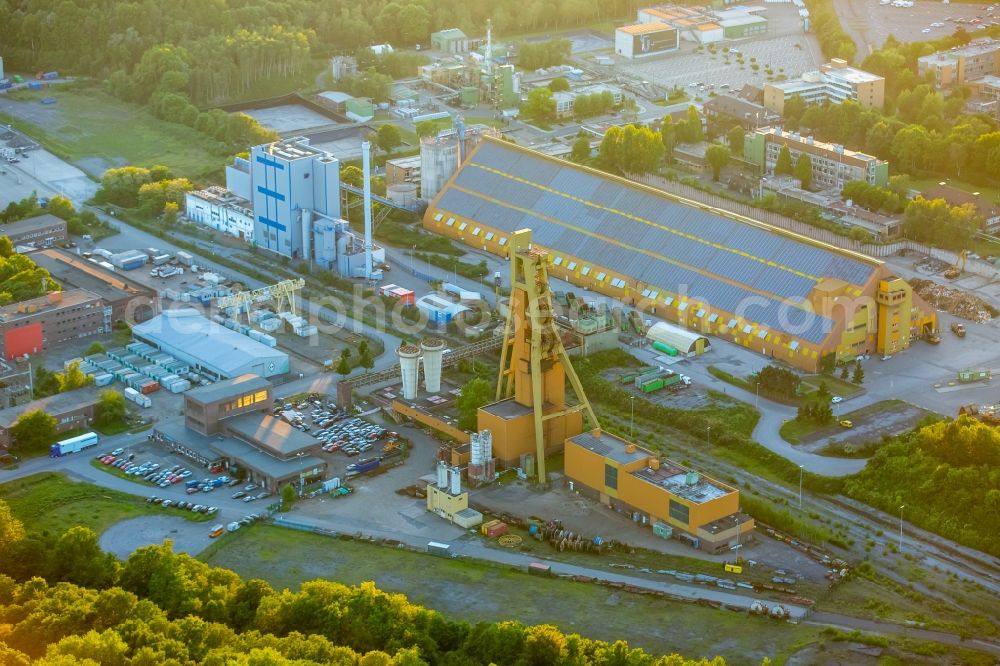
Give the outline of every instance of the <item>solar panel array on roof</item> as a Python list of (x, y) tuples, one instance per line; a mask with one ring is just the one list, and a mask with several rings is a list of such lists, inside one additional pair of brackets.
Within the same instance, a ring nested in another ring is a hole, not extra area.
[(875, 269), (873, 265), (618, 183), (566, 164), (559, 164), (498, 143), (484, 142), (438, 201), (438, 207), (461, 217), (478, 220), (509, 233), (521, 228), (532, 228), (535, 242), (614, 269), (642, 281), (689, 295), (690, 299), (731, 312), (744, 311), (744, 317), (772, 330), (784, 332), (820, 344), (832, 329), (832, 321), (801, 310), (794, 304), (805, 301), (819, 279), (834, 277), (859, 286), (867, 281)]

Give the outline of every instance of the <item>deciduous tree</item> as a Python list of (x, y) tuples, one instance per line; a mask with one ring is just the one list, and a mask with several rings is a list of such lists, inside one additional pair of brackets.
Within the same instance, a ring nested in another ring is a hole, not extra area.
[(719, 181), (721, 170), (729, 163), (731, 156), (729, 148), (721, 145), (713, 144), (706, 149), (705, 156), (711, 167), (714, 181)]
[(488, 403), (494, 395), (491, 385), (484, 379), (478, 377), (468, 382), (462, 387), (461, 392), (456, 401), (456, 408), (459, 414), (459, 426), (466, 430), (476, 430), (478, 409)]
[(18, 417), (11, 430), (14, 442), (14, 449), (20, 453), (27, 454), (39, 454), (47, 451), (49, 446), (55, 441), (57, 422), (55, 418), (40, 409), (24, 413)]

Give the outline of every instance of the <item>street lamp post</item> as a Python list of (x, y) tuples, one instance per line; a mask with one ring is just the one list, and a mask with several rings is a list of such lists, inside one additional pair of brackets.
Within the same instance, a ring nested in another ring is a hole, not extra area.
[(759, 407), (759, 391), (760, 383), (756, 381), (755, 405), (755, 409)]
[(799, 465), (800, 474), (799, 493), (798, 502), (800, 511), (802, 508), (802, 498), (803, 476), (803, 465)]
[(634, 438), (634, 404), (635, 396), (629, 396), (630, 400), (630, 440)]
[(410, 257), (410, 268), (411, 274), (415, 274), (414, 263), (414, 253), (417, 246), (413, 245), (411, 248)]
[(899, 508), (900, 512), (900, 524), (899, 547), (899, 551), (901, 554), (903, 547), (903, 510), (905, 507), (905, 505), (901, 505)]
[(707, 444), (710, 449), (711, 443), (710, 435), (711, 431), (711, 426), (707, 426)]

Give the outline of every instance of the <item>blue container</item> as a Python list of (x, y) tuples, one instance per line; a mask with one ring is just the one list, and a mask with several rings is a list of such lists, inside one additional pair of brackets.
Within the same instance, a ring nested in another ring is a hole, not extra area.
[(529, 534), (532, 535), (536, 535), (538, 532), (538, 526), (534, 524), (533, 524), (529, 526)]

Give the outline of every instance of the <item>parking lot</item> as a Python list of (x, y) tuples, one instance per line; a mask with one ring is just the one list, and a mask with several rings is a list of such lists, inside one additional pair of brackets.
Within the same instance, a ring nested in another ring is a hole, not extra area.
[[(1000, 8), (995, 8), (993, 12), (988, 11), (990, 5), (958, 3), (945, 4), (937, 1), (916, 0), (913, 7), (905, 8), (882, 5), (874, 0), (840, 0), (834, 4), (842, 24), (858, 45), (859, 60), (873, 49), (881, 47), (890, 34), (902, 42), (938, 39), (953, 33), (960, 24), (975, 37), (979, 25), (986, 25), (995, 20), (1000, 22)], [(982, 20), (977, 24), (967, 22), (977, 17)], [(961, 19), (966, 22), (960, 23), (955, 19)]]
[[(772, 5), (767, 6), (766, 16), (769, 21), (769, 31), (766, 35), (716, 44), (714, 54), (708, 49), (699, 52), (691, 42), (682, 42), (680, 51), (657, 58), (633, 61), (616, 58), (616, 68), (624, 74), (630, 75), (668, 87), (680, 87), (693, 94), (698, 91), (689, 85), (703, 83), (708, 87), (714, 86), (715, 92), (723, 92), (722, 85), (737, 91), (747, 83), (761, 88), (768, 80), (767, 68), (771, 69), (775, 81), (782, 75), (792, 79), (807, 71), (817, 69), (823, 61), (813, 35), (804, 33), (793, 5)], [(736, 49), (745, 60), (741, 66), (735, 54), (726, 57), (725, 49)], [(758, 70), (754, 72), (753, 64), (758, 65)]]

